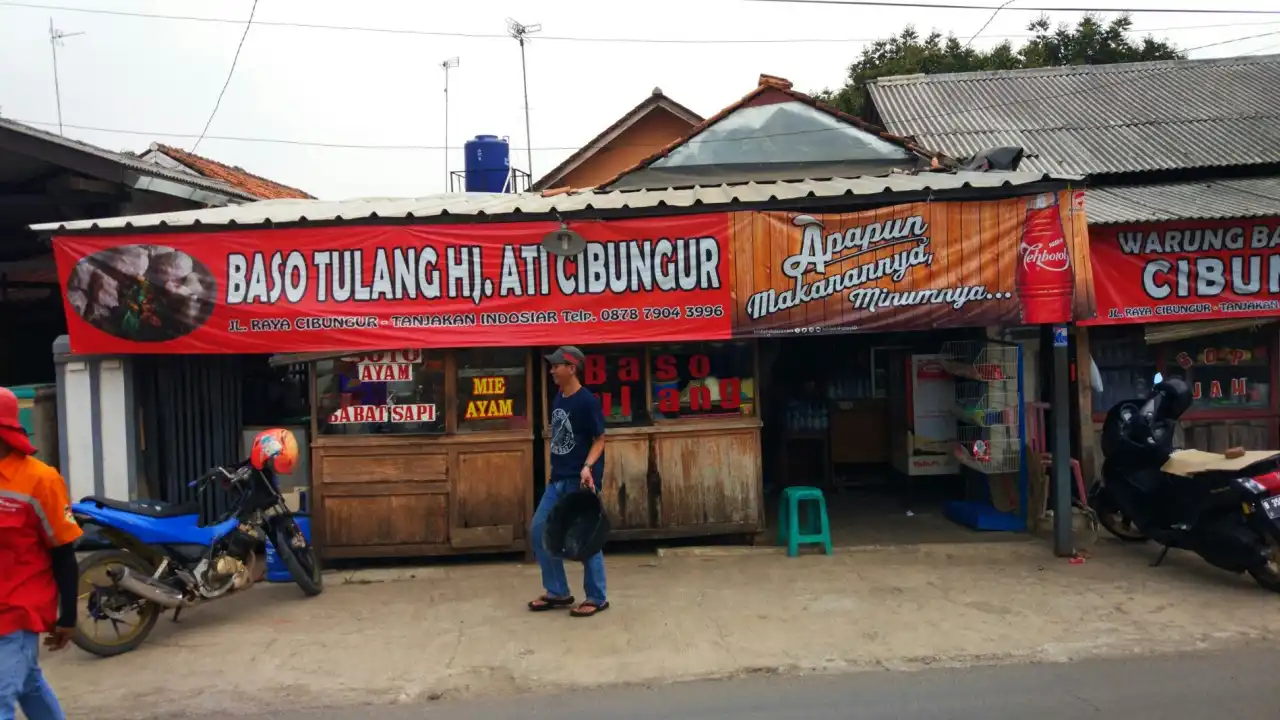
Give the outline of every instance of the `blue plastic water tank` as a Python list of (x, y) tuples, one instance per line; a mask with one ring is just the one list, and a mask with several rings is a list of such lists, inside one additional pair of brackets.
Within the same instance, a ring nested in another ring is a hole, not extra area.
[[(271, 541), (269, 539), (266, 544), (267, 581), (275, 583), (288, 583), (293, 581), (288, 569), (276, 551)], [(304, 513), (296, 513), (293, 517), (306, 540), (310, 545), (311, 539), (309, 515)]]
[(474, 139), (466, 142), (464, 146), (465, 191), (470, 192), (502, 193), (505, 188), (510, 166), (510, 150), (508, 140), (492, 135), (477, 135)]

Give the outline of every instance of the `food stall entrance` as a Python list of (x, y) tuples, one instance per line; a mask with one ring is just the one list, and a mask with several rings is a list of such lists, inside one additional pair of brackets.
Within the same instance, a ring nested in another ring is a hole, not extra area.
[[(833, 540), (836, 545), (868, 545), (909, 542), (962, 542), (978, 538), (973, 529), (1022, 530), (1014, 517), (1027, 502), (1023, 457), (1025, 395), (1017, 346), (987, 339), (982, 329), (964, 328), (932, 332), (872, 333), (824, 338), (800, 338), (778, 343), (766, 377), (765, 488), (769, 508), (776, 508), (782, 489), (805, 484), (825, 489)], [(985, 513), (981, 522), (971, 516), (976, 508)]]
[[(1021, 346), (987, 339), (994, 329), (1057, 323), (1092, 312), (1083, 206), (1071, 192), (992, 200), (903, 204), (855, 213), (781, 216), (760, 212), (754, 225), (754, 264), (737, 269), (742, 324), (770, 337), (762, 351), (766, 474), (771, 499), (784, 487), (803, 485), (824, 488), (835, 542), (853, 544), (926, 540), (931, 534), (954, 540), (957, 522), (981, 530), (1023, 529), (1024, 491)], [(761, 290), (749, 295), (742, 292), (744, 275), (752, 280)], [(900, 519), (877, 528), (867, 517)], [(870, 490), (877, 486), (892, 489), (887, 498)], [(914, 514), (933, 506), (927, 520)]]
[[(700, 190), (642, 193), (587, 193), (493, 201), (327, 203), (231, 209), (149, 218), (146, 232), (107, 220), (61, 232), (53, 241), (61, 278), (68, 278), (67, 314), (73, 352), (102, 354), (322, 353), (311, 358), (315, 537), (326, 558), (525, 550), (532, 508), (536, 437), (547, 388), (538, 348), (577, 344), (593, 355), (587, 385), (610, 400), (605, 489), (619, 538), (753, 533), (766, 524), (762, 501), (760, 342), (786, 343), (797, 337), (1060, 323), (1090, 313), (1088, 277), (1079, 259), (1089, 242), (1065, 181), (1040, 174), (940, 174), (780, 184), (758, 200), (701, 199)], [(181, 252), (190, 262), (186, 279), (125, 276), (118, 280), (142, 313), (129, 324), (114, 324), (75, 305), (77, 267), (111, 265), (127, 245)], [(573, 235), (575, 250), (555, 250), (555, 240)], [(650, 203), (639, 217), (632, 202)]]

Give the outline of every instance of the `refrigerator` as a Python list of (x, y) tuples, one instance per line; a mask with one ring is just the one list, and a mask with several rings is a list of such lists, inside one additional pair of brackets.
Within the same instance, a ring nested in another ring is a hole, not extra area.
[(956, 420), (952, 410), (955, 403), (955, 390), (953, 377), (943, 367), (941, 355), (900, 353), (891, 361), (889, 386), (891, 431), (891, 464), (898, 471), (911, 476), (957, 474), (959, 469), (953, 450), (957, 441)]

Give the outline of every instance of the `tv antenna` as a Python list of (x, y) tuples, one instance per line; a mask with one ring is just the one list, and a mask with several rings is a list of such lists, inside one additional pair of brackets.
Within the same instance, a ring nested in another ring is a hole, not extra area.
[(449, 71), (460, 66), (460, 58), (456, 56), (442, 61), (440, 65), (444, 72), (444, 166), (446, 181), (445, 192), (451, 192), (448, 164), (449, 146), (449, 134), (448, 130), (449, 120), (449, 114), (448, 110), (449, 104)]
[(65, 38), (86, 34), (82, 32), (66, 32), (55, 29), (52, 17), (50, 17), (49, 26), (49, 35), (52, 53), (53, 65), (53, 74), (55, 89), (59, 135), (63, 135), (63, 122), (61, 108), (57, 56), (57, 50)]
[(530, 115), (527, 82), (527, 73), (525, 55), (525, 43), (530, 40), (528, 36), (540, 32), (542, 28), (540, 24), (525, 25), (508, 17), (507, 22), (508, 34), (519, 42), (521, 55), (522, 77), (525, 111), (527, 152), (529, 177), (533, 178), (532, 151), (532, 146), (530, 126)]

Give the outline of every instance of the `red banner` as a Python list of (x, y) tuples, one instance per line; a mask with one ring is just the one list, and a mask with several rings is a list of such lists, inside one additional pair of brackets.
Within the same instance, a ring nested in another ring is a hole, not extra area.
[(1090, 254), (1098, 310), (1096, 318), (1080, 324), (1118, 324), (1280, 316), (1280, 218), (1092, 227), (1090, 231)]
[(262, 353), (506, 345), (511, 346), (726, 339), (731, 335), (729, 215), (721, 214), (572, 223), (589, 242), (579, 257), (552, 256), (540, 248), (541, 237), (560, 226), (553, 222), (420, 226), (365, 226), (148, 235), (144, 237), (58, 236), (53, 249), (67, 300), (65, 305), (72, 350), (77, 353)]

